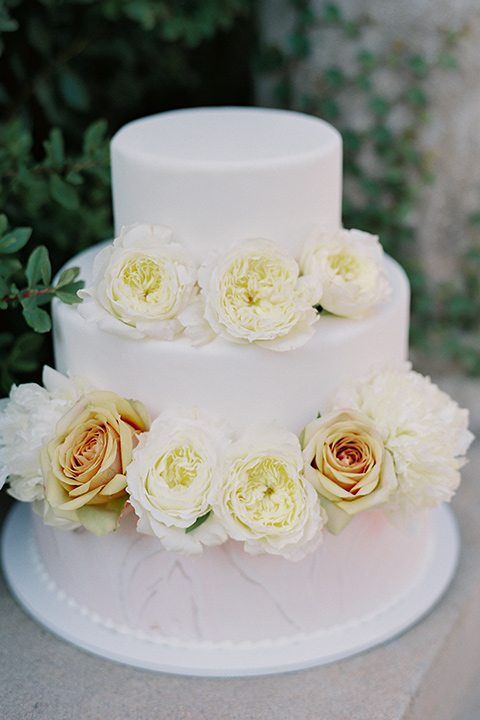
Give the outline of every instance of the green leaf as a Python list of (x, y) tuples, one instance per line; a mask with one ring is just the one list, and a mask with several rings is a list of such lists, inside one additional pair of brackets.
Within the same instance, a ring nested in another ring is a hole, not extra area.
[(23, 315), (28, 325), (36, 332), (41, 333), (45, 333), (51, 331), (51, 322), (49, 314), (44, 310), (38, 307), (31, 310), (23, 309)]
[(331, 97), (323, 97), (320, 103), (321, 114), (330, 120), (334, 120), (339, 117), (340, 110), (337, 102)]
[(66, 104), (74, 110), (81, 112), (86, 112), (90, 107), (90, 94), (82, 78), (77, 74), (71, 71), (68, 67), (64, 67), (59, 78), (59, 83), (61, 92)]
[(326, 511), (328, 520), (325, 525), (326, 529), (332, 534), (337, 535), (345, 528), (352, 519), (353, 516), (348, 514), (340, 508), (339, 508), (337, 504), (328, 500), (325, 497), (321, 496), (320, 501), (321, 505)]
[(3, 2), (0, 8), (0, 32), (13, 32), (17, 30), (19, 26), (18, 21), (8, 15), (8, 11), (4, 6)]
[(376, 66), (377, 62), (375, 55), (371, 52), (367, 50), (360, 50), (357, 55), (357, 60), (361, 66), (362, 65), (364, 69), (368, 70), (372, 70)]
[(26, 270), (25, 272), (30, 289), (31, 288), (35, 287), (41, 279), (46, 287), (49, 285), (51, 278), (51, 265), (47, 248), (44, 246), (38, 246), (31, 254), (28, 260)]
[(8, 296), (10, 288), (6, 281), (0, 276), (0, 298), (4, 298)]
[(358, 88), (363, 92), (369, 92), (372, 87), (372, 82), (370, 78), (366, 75), (360, 75), (355, 78), (355, 83)]
[(418, 75), (423, 77), (428, 73), (430, 69), (430, 65), (423, 56), (419, 55), (413, 55), (408, 58), (408, 63), (413, 72)]
[(327, 23), (332, 25), (337, 24), (341, 21), (342, 17), (341, 9), (337, 4), (331, 3), (327, 3), (325, 7), (324, 16)]
[(334, 88), (341, 88), (344, 84), (345, 80), (345, 76), (343, 70), (338, 67), (331, 67), (326, 70), (325, 73), (327, 79), (330, 85)]
[(346, 129), (342, 134), (344, 144), (345, 148), (355, 153), (359, 152), (361, 145), (361, 139), (359, 133), (355, 130), (350, 129)]
[(310, 43), (308, 37), (304, 33), (300, 32), (295, 32), (290, 35), (289, 41), (289, 45), (292, 53), (295, 57), (302, 58), (306, 58), (310, 53)]
[(419, 107), (425, 107), (428, 101), (425, 93), (422, 88), (415, 86), (408, 88), (404, 91), (404, 96), (407, 101), (414, 106)]
[(91, 155), (92, 152), (97, 153), (99, 148), (103, 146), (105, 142), (105, 136), (107, 129), (107, 122), (103, 119), (99, 119), (88, 127), (84, 134), (83, 145), (84, 154)]
[(254, 59), (255, 69), (260, 72), (269, 73), (277, 71), (284, 67), (286, 60), (285, 54), (279, 47), (272, 45), (260, 49)]
[(445, 51), (440, 54), (439, 60), (439, 64), (446, 69), (455, 69), (458, 64), (456, 57), (450, 51)]
[(97, 535), (103, 536), (115, 530), (118, 526), (119, 517), (125, 506), (126, 500), (126, 495), (104, 504), (96, 505), (85, 505), (79, 508), (75, 511), (78, 517), (79, 522), (90, 532)]
[(32, 233), (32, 229), (27, 227), (20, 227), (3, 236), (0, 240), (0, 253), (5, 254), (11, 254), (17, 252), (26, 245)]
[(52, 198), (56, 200), (61, 206), (69, 210), (75, 210), (79, 208), (79, 199), (78, 194), (74, 187), (68, 184), (57, 174), (53, 174), (50, 178), (50, 190)]
[(66, 174), (65, 178), (67, 182), (68, 183), (74, 185), (80, 185), (84, 183), (84, 179), (81, 174), (77, 171), (75, 170), (71, 170)]
[(26, 26), (29, 42), (43, 57), (48, 58), (52, 55), (52, 47), (54, 40), (54, 35), (48, 21), (48, 16), (43, 16), (32, 12), (27, 15), (28, 21)]
[(360, 33), (360, 23), (353, 21), (345, 21), (343, 24), (343, 29), (346, 36), (352, 38), (357, 38)]
[(82, 299), (78, 295), (78, 290), (83, 289), (85, 282), (80, 280), (64, 287), (60, 290), (54, 289), (54, 295), (66, 304), (74, 304), (82, 302)]
[(58, 128), (53, 128), (50, 132), (48, 140), (44, 142), (44, 146), (47, 161), (54, 167), (59, 167), (63, 165), (65, 161), (64, 140), (62, 131)]
[(211, 511), (210, 511), (204, 515), (197, 518), (193, 524), (189, 526), (185, 529), (185, 533), (189, 533), (193, 531), (200, 526), (207, 520), (210, 515)]
[(55, 286), (55, 289), (58, 289), (73, 282), (76, 279), (80, 272), (80, 267), (69, 267), (62, 271)]
[(22, 266), (20, 261), (16, 258), (4, 257), (0, 257), (0, 277), (7, 278), (11, 276), (19, 270), (20, 270)]
[(391, 108), (390, 102), (384, 98), (376, 96), (370, 99), (369, 106), (373, 113), (380, 116), (384, 116), (388, 114)]

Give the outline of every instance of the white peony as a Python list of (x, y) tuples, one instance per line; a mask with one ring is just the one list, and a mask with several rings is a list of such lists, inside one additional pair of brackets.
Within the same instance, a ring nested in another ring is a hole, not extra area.
[[(140, 532), (157, 536), (168, 550), (195, 555), (201, 554), (204, 545), (215, 545), (226, 541), (226, 532), (211, 512), (212, 484), (218, 471), (218, 466), (228, 440), (218, 425), (211, 418), (203, 416), (195, 408), (181, 413), (165, 412), (152, 423), (150, 431), (142, 435), (134, 451), (132, 462), (127, 469), (127, 485), (131, 503), (139, 518), (137, 528)], [(188, 529), (210, 513), (208, 518), (193, 529)]]
[(384, 264), (383, 251), (377, 237), (361, 231), (340, 229), (335, 233), (328, 233), (317, 228), (308, 238), (303, 249), (300, 264), (303, 273), (317, 278), (323, 289), (321, 306), (332, 314), (348, 317), (361, 316), (372, 307), (386, 300), (391, 290), (384, 273)]
[(474, 436), (468, 431), (468, 411), (459, 408), (457, 404), (426, 377), (410, 369), (406, 362), (403, 366), (372, 373), (364, 379), (347, 383), (337, 391), (333, 399), (334, 408), (349, 408), (361, 411), (373, 421), (386, 448), (393, 455), (398, 488), (384, 507), (401, 522), (408, 521), (414, 511), (424, 508), (435, 508), (452, 497), (461, 480), (459, 470), (465, 463), (464, 456)]
[(44, 496), (44, 480), (41, 468), (40, 453), (55, 434), (57, 422), (75, 403), (82, 393), (89, 389), (86, 382), (78, 378), (68, 378), (45, 366), (43, 376), (44, 388), (32, 382), (12, 387), (9, 397), (0, 402), (0, 488), (7, 480), (9, 484), (8, 493), (18, 500), (25, 502), (33, 502), (35, 511), (44, 516), (47, 524), (65, 527), (74, 527), (72, 523), (55, 517), (49, 512)]
[(223, 523), (231, 538), (244, 542), (245, 550), (251, 554), (267, 553), (281, 555), (290, 560), (299, 560), (315, 549), (323, 539), (322, 532), (324, 517), (316, 491), (304, 478), (302, 453), (298, 439), (295, 435), (275, 425), (250, 427), (243, 436), (228, 449), (221, 479), (213, 501), (213, 509)]
[[(203, 317), (211, 328), (205, 332), (205, 341), (209, 340), (211, 331), (220, 336), (237, 343), (255, 343), (272, 350), (282, 351), (294, 349), (305, 344), (314, 332), (312, 325), (318, 316), (313, 306), (319, 302), (321, 291), (312, 278), (300, 277), (298, 263), (280, 246), (266, 239), (250, 239), (236, 244), (222, 256), (215, 255), (198, 269), (198, 279), (205, 305)], [(198, 322), (190, 321), (186, 333), (191, 334), (198, 329)]]
[(79, 304), (78, 311), (85, 319), (96, 322), (103, 330), (133, 337), (149, 336), (159, 339), (170, 340), (183, 329), (178, 316), (194, 299), (198, 290), (196, 286), (196, 270), (192, 260), (179, 244), (171, 242), (171, 231), (163, 226), (143, 224), (124, 228), (117, 239), (98, 253), (94, 262), (92, 287), (78, 292), (79, 296), (90, 301)]

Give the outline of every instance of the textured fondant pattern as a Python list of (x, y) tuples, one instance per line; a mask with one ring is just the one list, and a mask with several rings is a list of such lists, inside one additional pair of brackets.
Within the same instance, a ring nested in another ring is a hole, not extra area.
[(421, 575), (430, 551), (430, 527), (428, 514), (422, 520), (420, 530), (413, 536), (404, 535), (390, 525), (381, 512), (372, 511), (356, 517), (338, 537), (326, 534), (324, 543), (317, 551), (298, 563), (291, 563), (280, 557), (248, 555), (241, 544), (231, 541), (219, 547), (207, 548), (200, 558), (186, 557), (165, 551), (156, 538), (136, 533), (133, 513), (122, 519), (120, 530), (101, 539), (84, 531), (66, 532), (44, 526), (40, 519), (35, 518), (35, 529), (40, 555), (47, 574), (69, 597), (103, 622), (133, 633), (140, 632), (166, 642), (185, 643), (210, 643), (271, 641), (324, 631), (352, 622), (359, 622), (398, 600)]

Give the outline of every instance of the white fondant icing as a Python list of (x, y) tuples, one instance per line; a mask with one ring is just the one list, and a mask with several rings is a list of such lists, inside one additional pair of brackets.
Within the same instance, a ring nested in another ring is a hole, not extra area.
[(210, 251), (228, 247), (234, 241), (257, 236), (281, 242), (292, 254), (296, 255), (306, 235), (317, 223), (330, 230), (340, 227), (341, 207), (341, 138), (336, 130), (322, 120), (298, 113), (254, 108), (205, 109), (169, 112), (135, 121), (122, 128), (113, 139), (111, 149), (115, 231), (117, 236), (123, 226), (138, 223), (159, 223), (172, 228), (174, 240), (180, 242), (201, 262)]
[(235, 541), (206, 550), (200, 558), (184, 557), (164, 550), (156, 538), (135, 533), (135, 515), (127, 515), (115, 533), (99, 539), (83, 530), (66, 533), (44, 525), (39, 517), (35, 517), (35, 533), (45, 576), (65, 592), (67, 598), (102, 624), (160, 642), (185, 646), (226, 644), (293, 642), (303, 636), (336, 630), (340, 626), (360, 623), (397, 601), (420, 577), (427, 563), (430, 550), (430, 517), (425, 513), (415, 536), (404, 535), (391, 525), (379, 510), (357, 515), (339, 536), (325, 535), (325, 542), (316, 552), (296, 564), (279, 557), (250, 555)]

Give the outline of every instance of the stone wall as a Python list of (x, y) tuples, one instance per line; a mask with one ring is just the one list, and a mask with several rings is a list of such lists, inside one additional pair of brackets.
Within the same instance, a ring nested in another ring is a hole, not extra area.
[[(480, 243), (480, 229), (471, 224), (470, 215), (480, 210), (480, 4), (475, 0), (338, 0), (337, 4), (345, 18), (360, 19), (361, 32), (358, 39), (339, 44), (337, 35), (319, 21), (308, 31), (312, 49), (307, 58), (297, 63), (292, 77), (297, 99), (305, 92), (314, 92), (319, 83), (320, 70), (330, 66), (351, 67), (359, 49), (367, 49), (378, 55), (386, 55), (390, 49), (401, 47), (423, 55), (431, 61), (438, 56), (447, 33), (457, 33), (452, 50), (457, 65), (453, 70), (437, 65), (428, 72), (423, 84), (429, 100), (426, 122), (418, 124), (418, 145), (424, 154), (432, 179), (431, 185), (423, 184), (418, 193), (417, 208), (413, 219), (419, 240), (416, 251), (431, 283), (452, 282), (459, 277), (461, 257), (468, 248)], [(294, 17), (291, 4), (284, 0), (263, 0), (260, 15), (260, 34), (264, 44), (277, 44), (286, 48)], [(357, 127), (369, 121), (357, 95), (353, 92), (342, 108), (342, 119)], [(378, 69), (375, 79), (379, 92), (386, 96), (394, 94), (402, 81), (393, 68)], [(257, 103), (272, 105), (272, 78), (260, 75), (257, 85)], [(310, 4), (316, 17), (322, 17), (325, 1), (312, 0)], [(405, 119), (400, 108), (390, 117), (390, 122), (401, 124)]]

